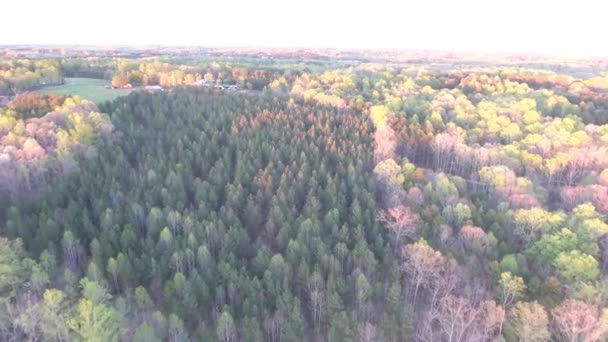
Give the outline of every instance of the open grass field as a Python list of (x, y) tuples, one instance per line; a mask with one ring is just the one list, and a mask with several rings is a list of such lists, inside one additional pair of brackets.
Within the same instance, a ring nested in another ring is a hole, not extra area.
[(58, 86), (51, 86), (40, 89), (37, 91), (43, 94), (56, 93), (67, 95), (77, 95), (84, 99), (90, 100), (96, 103), (115, 99), (115, 98), (129, 94), (134, 89), (108, 89), (104, 87), (110, 84), (110, 82), (106, 80), (87, 78), (65, 78), (65, 84)]

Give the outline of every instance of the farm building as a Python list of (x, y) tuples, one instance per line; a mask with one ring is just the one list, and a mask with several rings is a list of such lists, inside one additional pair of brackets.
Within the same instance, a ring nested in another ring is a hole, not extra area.
[(224, 90), (237, 90), (240, 88), (236, 85), (216, 85), (213, 87), (219, 89)]
[(164, 91), (164, 88), (162, 86), (158, 85), (147, 85), (146, 87), (145, 85), (145, 90), (150, 91)]
[(122, 85), (118, 86), (110, 85), (109, 88), (106, 86), (106, 88), (110, 89), (131, 89), (133, 87), (131, 83), (129, 83)]

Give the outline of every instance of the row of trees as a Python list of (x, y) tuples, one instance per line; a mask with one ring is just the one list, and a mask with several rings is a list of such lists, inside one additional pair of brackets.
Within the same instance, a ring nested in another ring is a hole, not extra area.
[(45, 85), (58, 84), (63, 83), (63, 76), (61, 72), (61, 67), (59, 62), (55, 60), (44, 60), (38, 61), (26, 59), (9, 60), (0, 61), (0, 96), (5, 96), (14, 95), (24, 91), (35, 89)]
[(202, 82), (209, 84), (235, 84), (242, 88), (261, 90), (274, 79), (280, 77), (285, 70), (274, 68), (262, 68), (247, 63), (243, 66), (233, 66), (229, 63), (221, 63), (215, 62), (205, 63), (177, 64), (158, 60), (151, 62), (147, 60), (116, 60), (116, 72), (112, 78), (113, 85), (119, 87), (128, 83), (145, 85), (156, 84), (166, 87), (172, 87), (198, 84)]

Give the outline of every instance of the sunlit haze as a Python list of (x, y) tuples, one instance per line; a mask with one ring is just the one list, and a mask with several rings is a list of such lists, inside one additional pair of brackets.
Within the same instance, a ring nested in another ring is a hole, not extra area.
[(291, 1), (267, 0), (196, 1), (178, 0), (169, 1), (119, 0), (93, 1), (59, 0), (49, 1), (5, 0), (2, 5), (3, 18), (0, 24), (3, 33), (0, 37), (0, 44), (4, 44), (177, 45), (273, 47), (395, 48), (490, 52), (508, 52), (554, 54), (572, 56), (608, 56), (608, 45), (599, 43), (604, 27), (605, 5), (596, 0), (563, 1), (555, 2), (521, 0), (507, 1), (393, 1), (387, 0), (365, 1), (329, 1), (325, 0)]

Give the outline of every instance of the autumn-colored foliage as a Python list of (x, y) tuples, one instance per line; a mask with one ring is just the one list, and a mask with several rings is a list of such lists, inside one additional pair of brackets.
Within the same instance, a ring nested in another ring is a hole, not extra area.
[[(0, 340), (27, 340), (244, 341), (604, 341), (608, 332), (608, 114), (606, 61), (564, 61), (530, 56), (472, 60), (448, 54), (358, 51), (263, 51), (174, 47), (161, 50), (110, 49), (104, 53), (42, 50), (0, 50), (0, 264)], [(82, 98), (27, 92), (62, 82), (64, 77), (95, 77), (119, 86), (161, 85), (166, 91), (153, 93), (134, 91), (129, 96), (96, 106)]]

